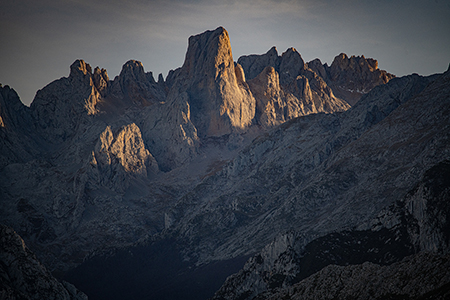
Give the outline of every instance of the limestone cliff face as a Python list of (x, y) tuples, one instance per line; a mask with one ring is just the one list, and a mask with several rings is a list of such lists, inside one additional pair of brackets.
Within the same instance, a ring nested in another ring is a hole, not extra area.
[(244, 56), (239, 57), (238, 62), (241, 65), (245, 72), (247, 80), (253, 79), (259, 74), (268, 66), (270, 66), (277, 70), (280, 63), (280, 58), (277, 51), (276, 47), (272, 47), (266, 54), (260, 55), (255, 54)]
[(94, 70), (93, 75), (93, 79), (94, 85), (103, 97), (106, 93), (109, 81), (109, 78), (106, 70), (102, 68), (96, 67)]
[(375, 59), (369, 58), (366, 59), (364, 56), (352, 56), (349, 58), (346, 54), (342, 53), (335, 57), (330, 67), (327, 68), (327, 78), (325, 78), (338, 96), (344, 98), (352, 105), (353, 105), (365, 94), (376, 86), (381, 84), (385, 84), (395, 76), (383, 70), (378, 69), (378, 63)]
[[(321, 96), (327, 93), (328, 99), (324, 102), (332, 102), (336, 103), (337, 99), (344, 99), (348, 104), (353, 105), (366, 93), (378, 85), (386, 83), (395, 76), (384, 71), (378, 69), (378, 62), (374, 59), (356, 56), (349, 57), (343, 53), (335, 57), (331, 66), (324, 64), (318, 59), (305, 63), (295, 48), (288, 48), (280, 57), (275, 47), (272, 47), (267, 53), (260, 55), (253, 55), (243, 56), (239, 58), (238, 62), (244, 69), (247, 79), (250, 80), (258, 76), (267, 66), (271, 66), (279, 73), (280, 83), (282, 87), (291, 86), (298, 76), (305, 76), (310, 82), (314, 76), (317, 84), (311, 84), (313, 90)], [(342, 103), (338, 105), (342, 107)]]
[(82, 60), (77, 60), (71, 65), (69, 77), (60, 79), (53, 82), (37, 92), (36, 96), (30, 107), (38, 125), (38, 129), (47, 140), (53, 142), (61, 142), (73, 136), (80, 124), (87, 121), (88, 117), (97, 114), (98, 110), (96, 106), (101, 97), (99, 92), (94, 84), (94, 78), (91, 66)]
[(289, 93), (285, 93), (280, 86), (278, 74), (273, 67), (267, 66), (258, 76), (248, 81), (248, 84), (256, 100), (256, 115), (255, 117), (258, 123), (264, 127), (270, 127), (281, 124), (290, 119), (306, 114), (304, 107), (304, 103), (307, 102), (306, 97), (303, 97), (304, 101), (300, 102), (296, 97)]
[(91, 172), (96, 172), (98, 185), (99, 184), (120, 192), (124, 192), (129, 187), (129, 181), (133, 178), (145, 178), (153, 176), (159, 171), (157, 163), (154, 158), (145, 147), (142, 138), (140, 130), (134, 123), (123, 126), (114, 135), (109, 125), (101, 134), (90, 159)]
[(301, 75), (305, 65), (303, 60), (300, 54), (296, 49), (291, 47), (286, 50), (281, 56), (279, 67), (278, 67), (280, 75), (280, 81), (282, 85), (288, 84), (298, 76)]
[(196, 127), (191, 120), (191, 112), (187, 93), (183, 91), (180, 95), (177, 90), (176, 98), (169, 102), (146, 108), (143, 112), (143, 116), (141, 123), (143, 138), (148, 146), (148, 148), (155, 157), (161, 170), (168, 171), (178, 167), (190, 161), (198, 155), (199, 140)]
[(305, 66), (301, 71), (301, 75), (299, 75), (288, 84), (285, 89), (298, 98), (303, 105), (302, 114), (303, 115), (322, 112), (329, 113), (344, 111), (351, 107), (344, 101), (334, 95), (333, 91), (318, 74)]
[[(133, 282), (139, 283), (140, 273), (163, 269), (160, 280), (173, 283), (173, 273), (184, 274), (193, 281), (216, 274), (218, 265), (209, 264), (215, 260), (226, 266), (222, 275), (227, 276), (242, 266), (228, 267), (229, 259), (242, 262), (253, 255), (244, 271), (245, 278), (228, 289), (256, 295), (275, 286), (284, 287), (330, 263), (349, 263), (370, 254), (375, 263), (390, 263), (417, 249), (436, 250), (448, 248), (448, 208), (434, 204), (435, 199), (448, 199), (448, 190), (433, 195), (428, 184), (417, 184), (426, 170), (444, 160), (449, 160), (449, 76), (411, 76), (376, 82), (383, 74), (372, 60), (340, 57), (331, 68), (317, 60), (305, 64), (299, 52), (292, 47), (279, 56), (274, 47), (265, 54), (245, 56), (233, 62), (228, 34), (222, 27), (191, 37), (184, 65), (156, 82), (139, 61), (128, 61), (112, 81), (105, 70), (78, 60), (72, 65), (69, 77), (55, 81), (39, 91), (30, 109), (25, 107), (10, 87), (0, 88), (0, 220), (16, 229), (50, 269), (64, 272), (81, 264), (98, 263), (100, 278), (103, 274), (103, 254), (122, 248), (141, 264), (148, 241), (158, 254), (170, 248), (169, 268), (156, 260), (148, 264), (149, 268), (132, 268)], [(366, 87), (377, 84), (350, 109), (337, 89), (351, 82)], [(405, 203), (406, 212), (399, 216), (392, 211), (380, 217), (380, 230), (373, 230), (371, 220), (411, 191)], [(120, 279), (97, 287), (97, 291), (115, 285), (126, 294), (131, 288)], [(411, 221), (411, 227), (399, 227), (401, 216)], [(173, 256), (181, 263), (170, 264)], [(396, 251), (382, 252), (385, 246)], [(144, 247), (135, 252), (137, 242)]]
[(347, 110), (350, 106), (344, 101), (334, 96), (333, 92), (322, 78), (305, 64), (301, 56), (294, 47), (288, 49), (279, 57), (274, 46), (266, 54), (260, 55), (253, 55), (240, 57), (238, 61), (242, 66), (247, 78), (251, 90), (254, 95), (257, 102), (256, 119), (258, 123), (264, 127), (268, 127), (280, 124), (293, 118), (314, 113), (324, 112), (329, 113)]
[(185, 61), (168, 97), (168, 102), (173, 101), (181, 94), (185, 92), (189, 102), (191, 119), (198, 131), (199, 136), (219, 136), (230, 133), (236, 130), (244, 130), (251, 124), (255, 114), (255, 100), (245, 84), (237, 81), (235, 66), (233, 59), (229, 37), (227, 32), (224, 28), (220, 27), (213, 31), (208, 31), (202, 34), (190, 37)]
[(8, 130), (16, 130), (23, 126), (27, 125), (31, 125), (32, 121), (28, 118), (29, 110), (20, 100), (15, 90), (7, 86), (3, 87), (0, 83), (0, 128), (5, 131)]
[(111, 93), (116, 96), (125, 98), (126, 101), (142, 106), (150, 105), (159, 102), (164, 101), (166, 96), (164, 89), (155, 81), (151, 72), (145, 73), (144, 68), (141, 62), (135, 60), (131, 60), (123, 65), (121, 72), (117, 78), (111, 83)]
[(242, 66), (246, 74), (248, 80), (255, 78), (259, 74), (268, 66), (273, 67), (279, 74), (281, 84), (284, 85), (289, 83), (299, 75), (304, 67), (304, 62), (300, 54), (295, 48), (289, 48), (279, 57), (276, 47), (272, 47), (267, 53), (260, 55), (254, 55), (242, 56), (238, 59), (238, 63)]

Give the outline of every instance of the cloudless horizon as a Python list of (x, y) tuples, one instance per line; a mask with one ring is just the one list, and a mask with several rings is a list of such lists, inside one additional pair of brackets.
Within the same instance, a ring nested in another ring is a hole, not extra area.
[(109, 0), (43, 0), (30, 2), (23, 0), (10, 1), (0, 0), (0, 27), (2, 31), (0, 38), (0, 83), (14, 88), (24, 104), (30, 105), (37, 91), (53, 81), (68, 76), (70, 65), (77, 59), (83, 59), (92, 66), (106, 69), (111, 80), (120, 73), (123, 64), (132, 58), (142, 62), (146, 72), (151, 71), (156, 79), (161, 72), (165, 78), (169, 70), (179, 68), (184, 61), (189, 36), (222, 26), (229, 32), (235, 62), (242, 55), (266, 53), (272, 46), (276, 46), (280, 55), (289, 47), (295, 47), (306, 62), (318, 58), (324, 63), (331, 64), (335, 56), (341, 53), (377, 59), (380, 68), (398, 76), (412, 74), (429, 75), (446, 71), (450, 62), (450, 0), (419, 1), (415, 0), (380, 0), (374, 1), (358, 0), (247, 0), (236, 1), (198, 0), (133, 0), (127, 1)]

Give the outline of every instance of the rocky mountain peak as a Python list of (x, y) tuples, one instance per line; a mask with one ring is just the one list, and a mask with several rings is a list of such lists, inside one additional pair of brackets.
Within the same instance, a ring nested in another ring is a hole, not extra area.
[(143, 65), (140, 61), (134, 60), (130, 60), (124, 64), (120, 73), (114, 80), (111, 86), (112, 93), (117, 97), (126, 99), (126, 103), (133, 103), (142, 106), (147, 106), (159, 102), (164, 101), (166, 94), (163, 88), (157, 84), (153, 76), (152, 72), (145, 72)]
[(101, 69), (98, 67), (97, 66), (94, 70), (93, 77), (94, 85), (97, 89), (102, 95), (103, 97), (104, 93), (102, 93), (106, 90), (109, 80), (108, 74), (107, 73), (105, 69)]
[[(335, 57), (331, 66), (332, 71), (342, 71), (350, 69), (354, 70), (359, 69), (362, 71), (368, 71), (373, 72), (378, 69), (378, 64), (377, 60), (371, 58), (365, 59), (364, 55), (360, 56), (354, 56), (354, 55), (349, 58), (344, 52)], [(336, 75), (332, 73), (332, 75)], [(332, 78), (335, 79), (335, 77)]]
[(144, 77), (146, 77), (143, 65), (140, 61), (132, 60), (128, 60), (122, 67), (122, 69), (119, 76), (122, 77), (131, 77), (136, 80), (140, 80), (147, 79)]
[(115, 134), (109, 125), (100, 135), (90, 159), (90, 176), (97, 184), (109, 187), (114, 190), (123, 192), (128, 188), (130, 177), (141, 178), (149, 177), (158, 172), (158, 166), (155, 159), (145, 147), (139, 127), (134, 123), (122, 126)]
[(188, 76), (192, 76), (201, 71), (209, 71), (214, 73), (214, 78), (217, 78), (219, 70), (224, 70), (228, 68), (233, 61), (232, 57), (231, 46), (228, 33), (222, 26), (213, 31), (207, 31), (201, 34), (192, 36), (189, 39), (188, 44), (188, 48), (183, 68), (184, 72), (188, 72)]
[(279, 82), (279, 76), (274, 67), (268, 65), (258, 76), (250, 80), (248, 83), (256, 100), (257, 109), (256, 110), (256, 116), (258, 123), (263, 126), (272, 126), (284, 122), (284, 112), (286, 104), (282, 97), (282, 93)]
[[(166, 80), (160, 75), (157, 82), (138, 60), (129, 60), (112, 82), (105, 70), (78, 59), (71, 65), (69, 75), (51, 83), (39, 91), (30, 107), (25, 107), (11, 88), (0, 86), (0, 222), (14, 227), (45, 264), (94, 298), (121, 299), (161, 298), (178, 299), (191, 295), (204, 299), (212, 294), (229, 274), (237, 271), (251, 257), (241, 273), (231, 278), (222, 290), (236, 299), (291, 285), (331, 263), (361, 263), (368, 257), (375, 263), (390, 263), (415, 250), (449, 249), (448, 183), (441, 185), (439, 180), (449, 178), (449, 74), (438, 80), (438, 76), (423, 77), (414, 75), (385, 82), (375, 59), (340, 54), (330, 66), (316, 59), (306, 64), (296, 48), (289, 48), (280, 56), (274, 46), (264, 54), (244, 56), (234, 63), (228, 32), (220, 27), (191, 37), (183, 66), (169, 73)], [(0, 246), (0, 289), (7, 278), (2, 271), (16, 260)], [(376, 84), (352, 109), (339, 95), (356, 95)], [(15, 247), (14, 253), (23, 253), (23, 248)], [(432, 171), (420, 181), (426, 169)]]
[(272, 46), (272, 48), (270, 48), (266, 54), (271, 57), (276, 56), (278, 56), (278, 52), (276, 46)]
[(188, 93), (191, 119), (198, 130), (199, 136), (219, 136), (230, 133), (235, 130), (243, 130), (251, 124), (255, 111), (255, 100), (246, 86), (242, 84), (242, 75), (238, 83), (228, 32), (222, 26), (213, 31), (207, 31), (189, 38), (189, 44), (184, 64), (173, 84), (173, 88), (169, 96), (169, 101), (182, 98), (181, 94)]
[[(97, 104), (101, 100), (101, 95), (94, 84), (95, 80), (91, 66), (82, 60), (78, 59), (70, 66), (70, 72), (69, 77), (64, 77), (58, 80), (52, 82), (37, 92), (35, 98), (30, 106), (33, 116), (37, 121), (38, 129), (46, 140), (53, 142), (57, 142), (65, 140), (73, 135), (81, 122), (82, 118), (85, 121), (87, 116), (97, 115), (98, 111)], [(102, 84), (106, 85), (106, 81)], [(106, 74), (106, 71), (102, 73)]]
[(266, 54), (260, 55), (254, 55), (256, 54), (246, 56), (242, 56), (238, 59), (238, 63), (242, 66), (245, 72), (247, 80), (253, 79), (264, 70), (266, 66), (271, 66), (278, 70), (280, 59), (277, 50), (275, 46), (274, 46), (265, 53)]
[(299, 52), (294, 48), (289, 48), (282, 54), (279, 67), (280, 78), (281, 84), (287, 84), (296, 78), (300, 74), (304, 67), (304, 62)]
[(0, 128), (5, 127), (19, 127), (25, 125), (22, 119), (26, 113), (25, 113), (28, 109), (21, 101), (16, 91), (8, 86), (2, 87), (0, 84)]
[(328, 68), (327, 64), (324, 65), (320, 60), (320, 59), (317, 58), (307, 63), (307, 67), (311, 70), (313, 71), (321, 77), (322, 79), (327, 80), (328, 76), (327, 75), (326, 69)]
[(249, 86), (257, 101), (257, 106), (256, 117), (258, 124), (270, 127), (296, 117), (313, 113), (324, 112), (329, 113), (348, 109), (349, 105), (342, 100), (337, 98), (322, 77), (326, 78), (326, 71), (324, 66), (318, 60), (310, 64), (315, 70), (310, 69), (303, 60), (299, 52), (293, 47), (289, 48), (279, 57), (275, 47), (272, 47), (266, 54), (245, 56), (239, 58), (238, 62), (242, 63), (245, 75), (250, 74), (248, 81)]
[(0, 83), (0, 168), (1, 168), (9, 163), (25, 160), (30, 158), (30, 152), (35, 152), (35, 147), (33, 147), (28, 139), (23, 137), (25, 132), (32, 132), (35, 128), (34, 122), (30, 116), (30, 108), (24, 105), (20, 100), (18, 95), (15, 90), (7, 85), (3, 87)]
[(70, 67), (70, 73), (69, 77), (76, 77), (82, 75), (92, 75), (92, 69), (90, 65), (83, 60), (81, 59), (77, 59)]
[(344, 52), (335, 57), (331, 65), (327, 70), (328, 76), (328, 83), (338, 97), (345, 99), (352, 105), (356, 103), (362, 96), (378, 85), (387, 83), (390, 80), (396, 76), (379, 69), (377, 60), (370, 58), (365, 58), (364, 55), (360, 56), (352, 56), (349, 58)]

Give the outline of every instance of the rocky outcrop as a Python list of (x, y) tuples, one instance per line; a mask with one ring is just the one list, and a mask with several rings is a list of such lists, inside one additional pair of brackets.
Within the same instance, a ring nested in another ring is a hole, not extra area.
[[(292, 201), (278, 213), (271, 211), (270, 216), (263, 219), (266, 227), (269, 220), (276, 223), (282, 219), (290, 222), (290, 228), (298, 228), (295, 234), (279, 236), (259, 254), (253, 257), (239, 273), (229, 278), (217, 295), (217, 299), (248, 299), (268, 289), (289, 287), (294, 283), (330, 264), (360, 264), (366, 261), (381, 264), (390, 264), (418, 251), (432, 251), (436, 253), (449, 253), (448, 221), (449, 213), (448, 201), (449, 181), (441, 179), (448, 177), (448, 156), (446, 150), (435, 157), (434, 163), (429, 164), (429, 137), (433, 136), (440, 146), (432, 149), (444, 149), (448, 147), (449, 135), (436, 134), (450, 125), (444, 116), (450, 108), (448, 95), (444, 94), (449, 87), (449, 72), (434, 81), (435, 76), (423, 81), (418, 75), (393, 80), (367, 94), (352, 110), (345, 113), (340, 123), (333, 123), (341, 128), (334, 136), (336, 140), (330, 143), (340, 147), (346, 144), (341, 133), (350, 138), (350, 132), (344, 133), (349, 125), (353, 134), (362, 130), (367, 132), (340, 150), (329, 150), (337, 153), (326, 158), (324, 165), (320, 161), (327, 155), (323, 153), (317, 157), (316, 167), (322, 164), (325, 173), (313, 175), (308, 169), (306, 159), (302, 160), (301, 166), (285, 180), (291, 181), (297, 178), (296, 184), (286, 182), (282, 187), (296, 191)], [(335, 212), (331, 207), (332, 198), (344, 196), (349, 206), (341, 204)], [(314, 215), (324, 204), (327, 208), (324, 215), (318, 214), (315, 221), (309, 222), (310, 216), (303, 218), (303, 212)], [(379, 215), (370, 221), (364, 221), (363, 214), (369, 211), (380, 211)], [(399, 105), (399, 99), (403, 104), (390, 112), (376, 113), (377, 104), (386, 109)], [(321, 178), (316, 182), (308, 182), (304, 189), (297, 189), (308, 181), (307, 176)], [(245, 176), (245, 166), (238, 165), (239, 177)], [(379, 205), (389, 198), (393, 204), (388, 208)], [(374, 176), (363, 179), (373, 171), (382, 173), (382, 177)], [(413, 96), (420, 85), (423, 90), (419, 95)], [(289, 193), (282, 193), (277, 199), (287, 198)], [(411, 159), (403, 160), (406, 153), (412, 153)], [(321, 203), (308, 204), (312, 197)], [(266, 160), (262, 152), (256, 160)], [(302, 217), (303, 224), (292, 224)], [(391, 104), (386, 103), (388, 94), (391, 98)], [(251, 169), (262, 168), (251, 164)], [(337, 232), (337, 228), (350, 230)], [(336, 186), (336, 191), (326, 186)], [(308, 130), (304, 123), (301, 130)], [(383, 170), (383, 164), (391, 171)], [(424, 142), (420, 145), (415, 143), (420, 140)], [(364, 115), (357, 117), (364, 110)], [(377, 144), (368, 145), (378, 140)], [(417, 179), (419, 173), (422, 179)]]
[(280, 58), (277, 51), (276, 47), (272, 47), (268, 52), (262, 55), (252, 54), (253, 55), (243, 56), (239, 57), (237, 63), (242, 66), (246, 76), (247, 81), (256, 77), (267, 67), (273, 67), (278, 73), (278, 67), (280, 63)]
[[(101, 134), (92, 154), (90, 162), (90, 170), (93, 181), (102, 186), (106, 186), (121, 193), (123, 193), (129, 186), (131, 179), (146, 178), (155, 176), (159, 170), (156, 160), (145, 147), (139, 128), (134, 123), (121, 127), (115, 135), (109, 126)], [(93, 184), (90, 179), (89, 184)]]
[(129, 103), (133, 103), (140, 106), (147, 106), (156, 103), (165, 101), (166, 95), (165, 90), (155, 81), (151, 72), (145, 73), (144, 68), (141, 62), (135, 60), (131, 60), (124, 64), (119, 75), (111, 84), (111, 89), (110, 93), (117, 97), (124, 98), (125, 101)]
[(318, 75), (324, 80), (326, 81), (328, 80), (327, 69), (328, 67), (326, 63), (324, 66), (320, 60), (320, 59), (317, 58), (307, 63), (308, 68), (314, 72)]
[(324, 80), (313, 71), (307, 67), (300, 55), (294, 48), (290, 48), (279, 57), (275, 47), (272, 47), (266, 54), (245, 56), (240, 57), (238, 61), (238, 65), (242, 64), (243, 69), (245, 73), (251, 90), (255, 97), (257, 103), (256, 118), (257, 122), (264, 127), (268, 127), (281, 124), (293, 118), (314, 113), (324, 112), (329, 113), (347, 110), (350, 106), (345, 102), (335, 97), (332, 91), (327, 85)]
[[(405, 271), (405, 277), (396, 277), (399, 282), (393, 286), (423, 286), (431, 285), (430, 290), (403, 290), (389, 291), (387, 286), (379, 287), (380, 296), (384, 293), (399, 295), (403, 294), (413, 298), (449, 284), (450, 280), (446, 271), (436, 271), (437, 277), (442, 277), (443, 281), (436, 285), (434, 283), (416, 282), (415, 278), (429, 277), (429, 269), (438, 266), (442, 261), (435, 264), (435, 259), (447, 259), (450, 252), (448, 221), (450, 217), (450, 206), (447, 200), (450, 189), (449, 175), (450, 169), (450, 161), (443, 161), (425, 172), (423, 179), (401, 200), (381, 211), (379, 215), (356, 229), (332, 233), (315, 238), (292, 232), (281, 235), (263, 249), (260, 253), (249, 260), (240, 272), (229, 277), (213, 299), (275, 299), (290, 293), (290, 297), (305, 297), (306, 288), (309, 296), (325, 293), (314, 290), (316, 286), (311, 282), (312, 278), (318, 278), (330, 270), (341, 270), (350, 275), (339, 289), (343, 291), (350, 287), (350, 291), (360, 294), (361, 290), (352, 290), (360, 284), (360, 276), (367, 276), (380, 284), (386, 279), (384, 275), (392, 270), (393, 274)], [(419, 268), (415, 269), (401, 259), (418, 252), (423, 253), (413, 258), (414, 263), (422, 264), (423, 269)], [(375, 267), (376, 273), (360, 273), (367, 265)], [(356, 266), (343, 268), (328, 265), (350, 265)], [(374, 297), (366, 294), (360, 299), (371, 299)], [(387, 267), (376, 266), (369, 263), (391, 266)], [(338, 284), (332, 278), (328, 284)], [(338, 297), (351, 297), (345, 293)], [(450, 291), (447, 286), (446, 291)]]
[(280, 87), (279, 76), (273, 67), (268, 66), (255, 78), (247, 82), (256, 100), (256, 115), (255, 117), (258, 123), (265, 127), (269, 127), (283, 123), (287, 120), (291, 119), (300, 115), (302, 111), (298, 99), (289, 94), (286, 95)]
[(323, 79), (314, 72), (307, 68), (304, 68), (301, 73), (303, 75), (299, 75), (288, 84), (285, 89), (300, 100), (299, 101), (302, 105), (301, 115), (324, 112), (329, 113), (344, 111), (351, 107), (344, 101), (335, 97), (332, 90), (327, 85)]
[(33, 115), (37, 123), (37, 129), (45, 140), (52, 143), (62, 142), (74, 136), (78, 127), (83, 123), (89, 122), (89, 117), (98, 113), (97, 105), (101, 97), (99, 92), (94, 84), (94, 78), (91, 66), (82, 60), (77, 60), (71, 65), (69, 77), (60, 79), (53, 82), (37, 92), (36, 96), (30, 107)]
[(60, 282), (55, 278), (51, 274), (29, 249), (19, 235), (11, 228), (0, 224), (0, 294), (3, 299), (67, 299), (88, 300), (87, 296), (76, 288), (72, 284), (65, 282)]
[(406, 211), (404, 217), (414, 220), (408, 227), (412, 242), (418, 249), (436, 252), (441, 252), (446, 253), (450, 252), (450, 207), (448, 203), (450, 192), (450, 161), (447, 160), (440, 163), (426, 172), (422, 181), (408, 194), (403, 202)]
[[(69, 77), (53, 82), (39, 92), (31, 108), (23, 108), (10, 88), (2, 88), (0, 107), (1, 118), (0, 217), (3, 222), (12, 225), (46, 264), (61, 274), (81, 264), (87, 272), (94, 266), (102, 277), (106, 254), (117, 260), (117, 270), (121, 269), (120, 254), (129, 257), (139, 268), (130, 272), (134, 276), (158, 269), (158, 282), (171, 282), (172, 272), (200, 281), (221, 269), (223, 279), (243, 265), (222, 269), (218, 267), (252, 258), (256, 267), (242, 283), (236, 291), (258, 293), (276, 286), (291, 285), (317, 271), (312, 265), (305, 269), (301, 255), (320, 260), (320, 268), (332, 263), (345, 263), (344, 257), (363, 259), (352, 250), (382, 249), (384, 244), (401, 250), (382, 260), (378, 255), (370, 256), (373, 263), (387, 264), (400, 259), (414, 249), (444, 249), (445, 223), (432, 223), (443, 218), (438, 211), (430, 212), (431, 218), (418, 218), (432, 200), (420, 196), (425, 186), (412, 194), (409, 214), (380, 214), (414, 188), (426, 170), (449, 158), (448, 75), (425, 77), (415, 75), (393, 79), (372, 89), (351, 108), (335, 94), (328, 67), (316, 60), (307, 64), (293, 47), (279, 56), (274, 48), (264, 55), (244, 57), (233, 63), (228, 33), (221, 27), (190, 38), (185, 64), (157, 82), (138, 60), (126, 62), (120, 75), (111, 82), (106, 71), (79, 60), (72, 65)], [(168, 250), (177, 263), (169, 268), (159, 260), (141, 260), (151, 247), (157, 257)], [(102, 279), (105, 287), (114, 286), (123, 291), (124, 282), (111, 275)], [(399, 215), (415, 221), (398, 233)], [(379, 232), (370, 226), (375, 215), (383, 219)], [(336, 252), (327, 256), (325, 250), (335, 245)], [(176, 285), (167, 285), (169, 289), (179, 296)], [(263, 250), (263, 264), (259, 264), (258, 254)], [(364, 73), (362, 69), (351, 74), (357, 77)], [(264, 247), (275, 239), (274, 247)], [(80, 270), (77, 278), (86, 278)], [(377, 73), (371, 61), (369, 65)]]
[(295, 48), (289, 48), (279, 57), (276, 47), (272, 47), (267, 53), (260, 55), (254, 55), (242, 56), (238, 59), (238, 63), (242, 66), (245, 72), (247, 80), (253, 79), (267, 67), (273, 67), (280, 77), (280, 81), (283, 86), (289, 83), (299, 75), (300, 75), (304, 67), (304, 62), (300, 54)]
[(189, 103), (190, 117), (197, 130), (200, 137), (211, 136), (219, 136), (231, 133), (236, 130), (244, 130), (251, 125), (255, 112), (255, 100), (244, 82), (238, 82), (228, 34), (224, 28), (220, 27), (213, 31), (208, 31), (202, 34), (190, 37), (185, 61), (169, 93), (167, 101), (171, 102), (181, 98)]
[(327, 81), (337, 96), (346, 100), (349, 104), (353, 105), (360, 99), (362, 95), (367, 93), (376, 86), (381, 84), (385, 84), (395, 76), (383, 70), (378, 69), (378, 62), (371, 58), (366, 58), (363, 56), (352, 56), (349, 58), (346, 54), (342, 53), (335, 57), (331, 65), (327, 70)]
[(382, 266), (368, 262), (360, 265), (350, 266), (341, 266), (331, 265), (326, 267), (319, 272), (296, 284), (289, 288), (274, 292), (263, 294), (254, 298), (259, 300), (266, 299), (353, 299), (361, 300), (378, 299), (447, 299), (450, 295), (450, 274), (447, 270), (450, 266), (450, 255), (438, 255), (424, 252), (406, 258), (400, 262), (387, 266)]
[(93, 75), (93, 81), (94, 85), (102, 96), (105, 96), (109, 82), (109, 78), (106, 69), (101, 69), (97, 66), (94, 70)]
[[(305, 63), (298, 52), (294, 48), (290, 48), (279, 57), (275, 46), (266, 53), (262, 55), (255, 55), (243, 56), (239, 58), (238, 62), (243, 68), (246, 74), (247, 80), (255, 78), (268, 66), (273, 67), (279, 74), (280, 82), (283, 87), (293, 85), (293, 81), (300, 75), (305, 77), (310, 80), (314, 79), (316, 83), (311, 85), (313, 90), (321, 96), (324, 94), (328, 95), (326, 102), (336, 103), (337, 99), (343, 99), (352, 106), (366, 93), (378, 85), (386, 83), (395, 76), (384, 71), (378, 69), (378, 62), (370, 58), (352, 56), (350, 58), (344, 53), (336, 56), (331, 66), (324, 64), (318, 59)], [(301, 95), (301, 91), (296, 96), (300, 99)]]
[(155, 157), (161, 170), (166, 172), (181, 166), (189, 162), (198, 155), (198, 149), (200, 141), (197, 129), (191, 120), (191, 111), (188, 99), (189, 99), (188, 93), (184, 92), (176, 96), (174, 101), (167, 102), (153, 107), (150, 107), (143, 111), (141, 122), (142, 134), (148, 148)]
[(0, 83), (0, 127), (2, 131), (9, 130), (16, 130), (23, 126), (29, 125), (31, 126), (32, 121), (28, 118), (29, 110), (20, 100), (15, 90), (7, 86), (2, 87)]
[(294, 48), (289, 48), (282, 54), (280, 59), (280, 63), (278, 67), (278, 71), (280, 75), (280, 81), (283, 86), (290, 83), (300, 75), (301, 75), (303, 70), (304, 70), (305, 64), (299, 52)]

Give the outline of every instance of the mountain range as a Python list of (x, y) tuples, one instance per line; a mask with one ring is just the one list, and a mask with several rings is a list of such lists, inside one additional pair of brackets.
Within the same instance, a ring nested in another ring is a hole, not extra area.
[[(445, 299), (450, 296), (450, 201), (450, 71), (425, 77), (417, 74), (398, 77), (379, 69), (376, 59), (338, 54), (330, 66), (317, 59), (306, 63), (297, 50), (291, 47), (280, 55), (274, 46), (266, 54), (242, 56), (235, 62), (227, 30), (219, 28), (190, 37), (184, 64), (164, 78), (145, 71), (141, 62), (132, 60), (125, 63), (120, 74), (111, 80), (105, 70), (78, 59), (70, 67), (69, 76), (54, 81), (38, 91), (30, 107), (23, 105), (15, 91), (8, 86), (0, 86), (0, 222), (2, 226), (1, 278), (2, 293), (12, 299), (34, 298), (101, 299), (334, 299), (338, 298), (365, 299)], [(41, 282), (51, 282), (51, 289), (39, 289)], [(22, 282), (36, 282), (36, 287), (24, 286)]]

